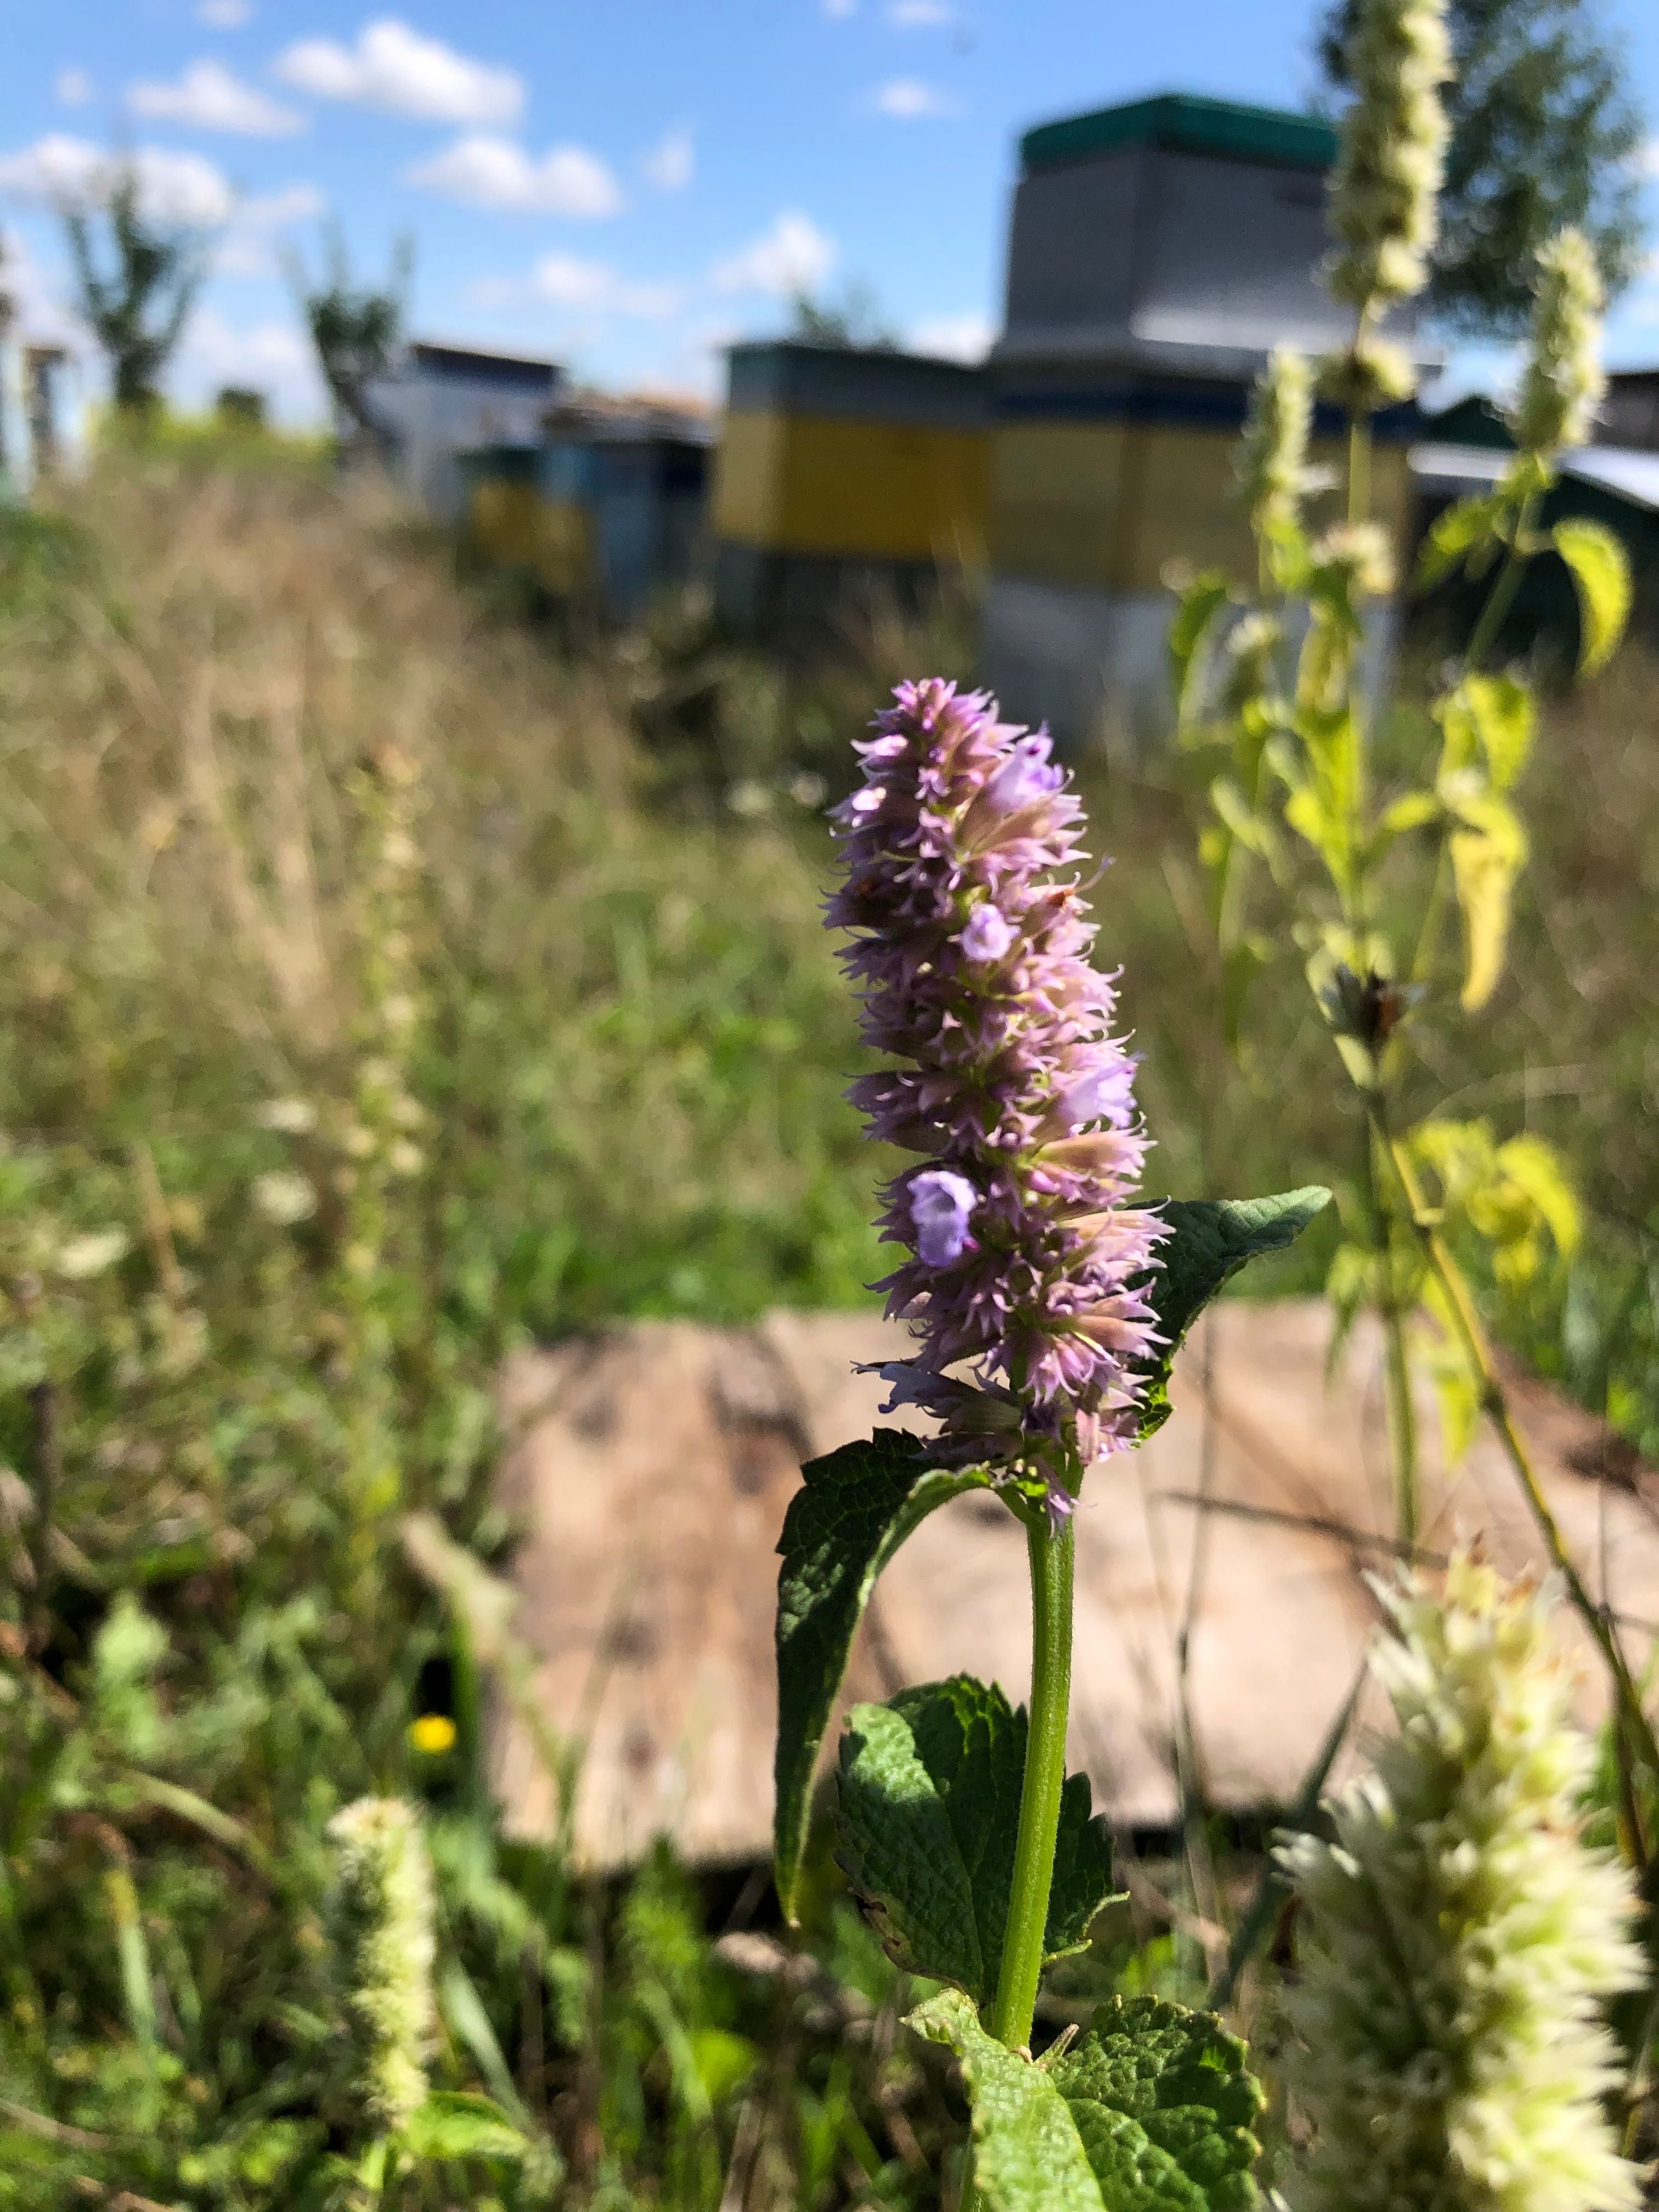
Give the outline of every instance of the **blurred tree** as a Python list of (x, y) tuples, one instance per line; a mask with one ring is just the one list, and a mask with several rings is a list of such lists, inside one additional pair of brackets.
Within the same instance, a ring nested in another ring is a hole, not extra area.
[(885, 324), (873, 288), (857, 279), (848, 284), (838, 300), (815, 300), (803, 291), (793, 301), (793, 320), (786, 336), (795, 341), (829, 349), (896, 351), (900, 344), (896, 334)]
[[(93, 331), (110, 364), (115, 406), (124, 414), (143, 413), (156, 403), (160, 377), (174, 350), (205, 272), (209, 237), (199, 228), (165, 225), (145, 209), (141, 177), (131, 160), (115, 163), (95, 197), (79, 205), (65, 205), (63, 216), (77, 284), (81, 315)], [(94, 233), (95, 220), (107, 224), (109, 274), (100, 273)]]
[(238, 386), (223, 386), (217, 392), (214, 411), (222, 428), (238, 433), (259, 433), (267, 427), (267, 402), (265, 394), (259, 390)]
[[(1445, 96), (1452, 133), (1439, 211), (1441, 230), (1427, 293), (1429, 309), (1449, 330), (1486, 337), (1515, 337), (1528, 319), (1534, 256), (1545, 240), (1570, 223), (1585, 229), (1595, 245), (1609, 299), (1627, 286), (1639, 265), (1644, 240), (1635, 156), (1644, 136), (1615, 43), (1607, 37), (1591, 0), (1449, 0), (1447, 14), (1456, 74)], [(1364, 0), (1328, 0), (1316, 46), (1320, 65), (1334, 90), (1347, 89), (1347, 44)]]
[(413, 242), (405, 235), (394, 245), (389, 276), (383, 287), (353, 283), (343, 235), (336, 225), (327, 234), (325, 279), (313, 287), (298, 254), (288, 255), (288, 272), (316, 351), (319, 366), (332, 399), (341, 434), (346, 442), (374, 447), (384, 441), (385, 431), (374, 415), (368, 387), (392, 369), (402, 339), (413, 260)]

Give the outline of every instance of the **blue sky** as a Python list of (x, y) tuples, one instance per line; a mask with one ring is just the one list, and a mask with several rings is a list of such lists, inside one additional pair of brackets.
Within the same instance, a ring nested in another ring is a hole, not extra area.
[[(176, 388), (192, 400), (229, 381), (262, 386), (291, 419), (317, 411), (317, 393), (276, 258), (285, 238), (316, 256), (320, 217), (337, 215), (359, 266), (381, 267), (398, 233), (416, 240), (415, 329), (549, 353), (601, 382), (714, 391), (721, 342), (778, 327), (792, 289), (869, 286), (888, 322), (912, 343), (971, 353), (994, 327), (1017, 136), (1032, 123), (1152, 91), (1175, 88), (1297, 106), (1311, 94), (1313, 0), (415, 0), (386, 13), (319, 0), (5, 0), (7, 60), (0, 87), (0, 210), (28, 316), (44, 323), (61, 315), (64, 279), (51, 195), (81, 182), (112, 144), (135, 149), (158, 210), (219, 224), (217, 258), (177, 365)], [(1659, 11), (1647, 0), (1604, 0), (1651, 129), (1659, 130)], [(1659, 359), (1659, 269), (1654, 264), (1608, 332), (1612, 359)], [(1659, 232), (1659, 137), (1650, 143), (1648, 207)]]

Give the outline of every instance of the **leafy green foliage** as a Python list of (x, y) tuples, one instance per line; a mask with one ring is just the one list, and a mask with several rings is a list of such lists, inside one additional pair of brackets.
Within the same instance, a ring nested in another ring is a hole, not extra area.
[(1632, 584), (1628, 558), (1620, 540), (1611, 531), (1589, 520), (1568, 518), (1555, 524), (1551, 540), (1572, 576), (1580, 611), (1579, 672), (1590, 675), (1603, 668), (1618, 647), (1627, 624), (1632, 604)]
[[(109, 363), (115, 405), (125, 413), (142, 412), (157, 403), (159, 380), (179, 340), (206, 270), (207, 241), (188, 228), (164, 227), (143, 207), (144, 188), (138, 166), (130, 159), (116, 163), (98, 208), (73, 204), (64, 210), (64, 222), (77, 285), (81, 313), (96, 336)], [(100, 218), (107, 224), (108, 273), (100, 270), (93, 232)]]
[(1149, 1292), (1164, 1344), (1145, 1387), (1141, 1437), (1153, 1434), (1170, 1416), (1168, 1384), (1176, 1352), (1199, 1313), (1249, 1261), (1287, 1248), (1328, 1203), (1331, 1193), (1322, 1186), (1310, 1187), (1257, 1200), (1166, 1201), (1162, 1212), (1170, 1231), (1159, 1249), (1160, 1267)]
[(927, 1516), (947, 1500), (989, 1480), (983, 1470), (946, 1471), (929, 1468), (924, 1446), (904, 1432), (878, 1430), (872, 1437), (806, 1464), (801, 1489), (791, 1502), (778, 1547), (781, 1555), (776, 1624), (779, 1715), (775, 1774), (775, 1839), (777, 1887), (787, 1916), (795, 1917), (814, 1770), (860, 1620), (882, 1567)]
[(373, 439), (382, 429), (373, 416), (368, 396), (369, 386), (392, 368), (402, 335), (407, 297), (413, 270), (412, 243), (405, 238), (394, 250), (391, 271), (384, 286), (353, 281), (343, 232), (336, 223), (326, 237), (326, 276), (313, 284), (296, 255), (289, 255), (288, 273), (338, 420), (354, 436)]
[[(908, 1972), (955, 1983), (982, 2006), (996, 1990), (1011, 1893), (1027, 1735), (1024, 1709), (1012, 1710), (1000, 1688), (958, 1675), (946, 1681), (902, 1692), (889, 1704), (854, 1706), (841, 1745), (837, 1818), (843, 1866), (895, 1962)], [(1105, 1823), (1091, 1815), (1088, 1778), (1073, 1774), (1064, 1786), (1045, 1943), (1045, 1963), (1083, 1947), (1091, 1923), (1111, 1893), (1111, 1844)]]
[(959, 2058), (972, 2102), (976, 2183), (998, 2212), (1244, 2212), (1258, 2196), (1250, 2172), (1260, 2148), (1251, 2130), (1266, 2100), (1245, 2066), (1245, 2047), (1212, 2018), (1154, 1998), (1117, 1999), (1098, 2011), (1079, 2042), (1042, 2063), (1008, 2051), (986, 2034), (964, 1997), (949, 1990), (925, 2002), (909, 2018), (915, 2031), (951, 2047)]
[(1488, 565), (1497, 548), (1498, 527), (1509, 512), (1510, 503), (1505, 493), (1480, 494), (1455, 502), (1437, 517), (1427, 532), (1419, 554), (1414, 580), (1419, 590), (1429, 588), (1466, 565), (1477, 576)]

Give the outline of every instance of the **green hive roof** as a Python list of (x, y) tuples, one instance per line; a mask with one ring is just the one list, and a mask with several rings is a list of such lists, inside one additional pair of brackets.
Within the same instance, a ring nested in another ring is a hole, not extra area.
[(1320, 118), (1187, 94), (1164, 94), (1043, 125), (1024, 133), (1020, 144), (1025, 172), (1064, 163), (1131, 144), (1149, 143), (1175, 150), (1226, 155), (1312, 169), (1327, 169), (1335, 159), (1337, 139), (1334, 126)]

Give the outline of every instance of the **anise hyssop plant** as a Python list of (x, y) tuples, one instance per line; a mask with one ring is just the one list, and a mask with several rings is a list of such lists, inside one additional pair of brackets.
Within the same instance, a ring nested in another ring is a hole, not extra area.
[(1288, 1243), (1327, 1200), (1317, 1188), (1255, 1202), (1134, 1203), (1147, 1139), (1133, 1103), (1134, 1062), (1115, 1034), (1113, 981), (1090, 961), (1095, 933), (1082, 894), (1081, 809), (1045, 735), (1001, 724), (990, 700), (933, 681), (903, 684), (861, 750), (862, 781), (836, 813), (846, 866), (828, 918), (850, 938), (846, 957), (879, 1067), (853, 1087), (873, 1136), (916, 1156), (883, 1192), (882, 1232), (903, 1255), (881, 1288), (916, 1334), (915, 1354), (884, 1369), (891, 1399), (937, 1417), (934, 1437), (886, 1431), (809, 1465), (782, 1533), (778, 1620), (777, 1881), (787, 1912), (797, 1911), (813, 1771), (860, 1617), (881, 1567), (930, 1510), (969, 1489), (999, 1497), (1025, 1530), (1034, 1608), (1030, 1718), (997, 1688), (963, 1675), (854, 1710), (841, 1743), (836, 1811), (842, 1863), (894, 1960), (950, 1986), (916, 2009), (911, 2025), (957, 2052), (974, 2106), (974, 2187), (994, 2212), (1138, 2203), (1149, 2187), (1169, 2206), (1226, 2212), (1251, 2202), (1259, 2093), (1239, 2043), (1212, 2016), (1151, 1999), (1114, 2000), (1077, 2042), (1033, 2057), (1029, 2045), (1043, 1966), (1081, 1946), (1111, 1888), (1110, 1844), (1084, 1778), (1064, 1771), (1072, 1649), (1074, 1510), (1086, 1476), (1162, 1423), (1173, 1352), (1197, 1312), (1246, 1260)]

